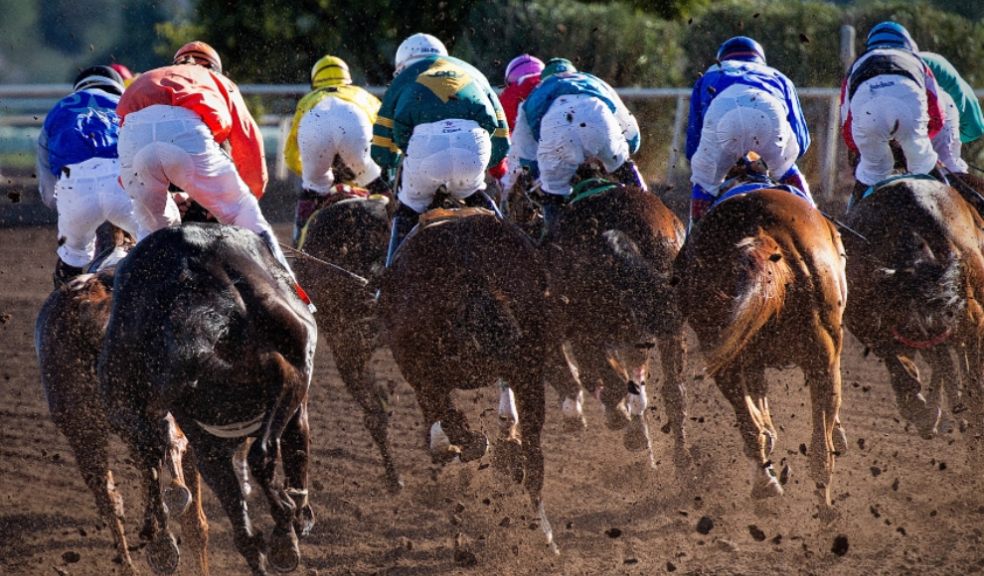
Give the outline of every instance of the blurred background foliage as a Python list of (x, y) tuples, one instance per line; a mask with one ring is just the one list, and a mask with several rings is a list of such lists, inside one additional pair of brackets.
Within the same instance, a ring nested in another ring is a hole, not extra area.
[(786, 72), (798, 85), (835, 86), (841, 79), (842, 65), (839, 58), (840, 26), (852, 23), (858, 30), (858, 49), (868, 28), (877, 21), (891, 18), (907, 26), (922, 48), (946, 55), (974, 86), (984, 82), (984, 3), (977, 0), (861, 0), (853, 2), (812, 0), (623, 0), (604, 3), (573, 0), (97, 0), (0, 0), (0, 83), (66, 82), (85, 65), (117, 61), (137, 71), (166, 64), (177, 45), (195, 37), (206, 40), (220, 51), (230, 76), (240, 82), (305, 83), (312, 63), (323, 53), (334, 53), (348, 60), (358, 83), (385, 84), (392, 76), (392, 58), (401, 39), (422, 30), (442, 38), (454, 54), (473, 62), (499, 85), (506, 61), (525, 51), (545, 57), (565, 56), (618, 86), (688, 86), (712, 62), (719, 43), (737, 33), (753, 36), (764, 45), (770, 63)]

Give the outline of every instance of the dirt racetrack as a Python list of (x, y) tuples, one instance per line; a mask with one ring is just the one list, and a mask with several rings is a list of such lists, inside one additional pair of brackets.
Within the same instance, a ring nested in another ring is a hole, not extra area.
[[(770, 372), (772, 410), (781, 435), (773, 459), (788, 461), (794, 473), (784, 497), (755, 505), (750, 498), (750, 467), (742, 453), (732, 411), (712, 383), (699, 378), (702, 362), (695, 352), (689, 357), (689, 440), (698, 460), (693, 480), (680, 485), (670, 462), (669, 437), (659, 433), (661, 401), (656, 397), (650, 416), (657, 442), (657, 470), (650, 470), (643, 454), (626, 452), (618, 434), (605, 430), (599, 403), (588, 402), (589, 431), (574, 437), (563, 432), (555, 395), (548, 391), (548, 416), (544, 438), (546, 465), (545, 503), (562, 555), (549, 555), (520, 487), (500, 483), (486, 462), (452, 466), (434, 475), (424, 447), (420, 413), (412, 394), (387, 352), (376, 355), (376, 370), (398, 390), (390, 437), (407, 487), (395, 497), (385, 491), (379, 457), (362, 425), (362, 414), (343, 389), (327, 349), (320, 347), (312, 393), (312, 502), (319, 520), (312, 535), (301, 542), (301, 575), (533, 574), (856, 575), (951, 575), (984, 573), (984, 502), (980, 470), (968, 461), (967, 437), (957, 430), (925, 442), (899, 422), (885, 371), (875, 359), (864, 359), (858, 343), (849, 337), (845, 351), (842, 418), (851, 449), (837, 460), (833, 490), (840, 517), (828, 526), (814, 518), (813, 482), (807, 477), (809, 398), (798, 371)], [(54, 227), (0, 229), (0, 574), (100, 576), (119, 572), (108, 531), (101, 527), (92, 497), (80, 477), (65, 440), (50, 422), (41, 389), (33, 343), (34, 318), (49, 290), (55, 243)], [(208, 491), (204, 500), (211, 523), (210, 562), (215, 575), (246, 574), (246, 564), (232, 546), (229, 523)], [(121, 444), (116, 440), (115, 470), (128, 507), (127, 537), (136, 545), (141, 512), (136, 473), (128, 464)], [(475, 427), (482, 426), (492, 436), (497, 429), (495, 389), (457, 396)], [(253, 491), (251, 513), (255, 524), (268, 533), (272, 524), (265, 504)], [(151, 574), (140, 551), (133, 556), (141, 573)], [(696, 529), (702, 516), (714, 523), (705, 535)], [(190, 572), (183, 558), (181, 572)]]

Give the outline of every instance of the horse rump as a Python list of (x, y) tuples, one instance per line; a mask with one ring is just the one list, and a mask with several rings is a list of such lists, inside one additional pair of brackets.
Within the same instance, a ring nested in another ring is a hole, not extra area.
[(793, 278), (793, 273), (778, 243), (766, 232), (760, 228), (755, 235), (745, 237), (732, 245), (730, 250), (724, 250), (731, 255), (732, 273), (719, 276), (721, 281), (716, 292), (724, 306), (709, 306), (708, 310), (718, 310), (720, 316), (715, 324), (723, 328), (704, 351), (708, 374), (713, 376), (721, 369), (731, 363), (760, 330), (783, 309), (787, 287)]

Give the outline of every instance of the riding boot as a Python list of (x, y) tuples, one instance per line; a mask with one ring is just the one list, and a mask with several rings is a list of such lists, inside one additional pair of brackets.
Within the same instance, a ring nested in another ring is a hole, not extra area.
[(75, 277), (83, 273), (83, 268), (72, 266), (66, 263), (60, 258), (57, 261), (53, 274), (53, 283), (54, 289), (58, 289), (60, 286), (65, 285)]
[(295, 210), (294, 228), (292, 234), (292, 242), (295, 247), (298, 245), (302, 232), (308, 221), (318, 207), (319, 203), (323, 196), (309, 189), (303, 189), (298, 198)]
[(850, 195), (847, 206), (844, 213), (851, 211), (853, 207), (857, 205), (863, 198), (869, 188), (869, 186), (859, 181), (855, 181), (855, 184)]
[(398, 249), (406, 237), (418, 222), (421, 215), (408, 206), (401, 203), (397, 208), (392, 220), (392, 224), (391, 235), (386, 258), (385, 267), (389, 268), (393, 260)]
[(644, 191), (648, 191), (649, 189), (636, 164), (631, 159), (627, 159), (623, 164), (613, 171), (611, 175), (618, 182), (622, 184), (636, 187)]
[(562, 219), (564, 211), (566, 210), (567, 196), (555, 194), (544, 191), (541, 203), (543, 212), (544, 224), (541, 242), (544, 242), (553, 237), (559, 232), (559, 221)]
[(264, 231), (257, 234), (264, 242), (277, 262), (282, 266), (289, 276), (293, 288), (296, 294), (313, 314), (317, 309), (306, 292), (300, 285), (279, 244), (270, 231)]
[(951, 185), (949, 181), (941, 169), (939, 165), (937, 165), (927, 174), (934, 178), (947, 185)]
[(383, 175), (382, 175), (366, 185), (366, 188), (371, 194), (384, 196), (391, 199), (393, 195), (392, 189)]

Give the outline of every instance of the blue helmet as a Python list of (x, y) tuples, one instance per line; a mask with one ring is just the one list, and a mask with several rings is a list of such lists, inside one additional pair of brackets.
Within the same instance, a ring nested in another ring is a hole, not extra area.
[(879, 48), (900, 48), (912, 51), (918, 51), (917, 45), (905, 27), (893, 21), (886, 21), (878, 24), (871, 28), (866, 39), (866, 49)]
[(738, 60), (754, 62), (765, 64), (766, 60), (764, 50), (758, 42), (751, 38), (744, 36), (737, 36), (729, 39), (722, 44), (717, 53), (717, 61), (732, 60)]

